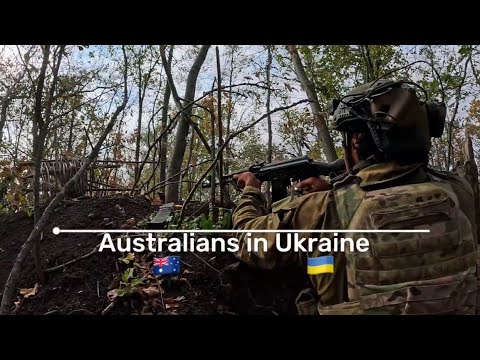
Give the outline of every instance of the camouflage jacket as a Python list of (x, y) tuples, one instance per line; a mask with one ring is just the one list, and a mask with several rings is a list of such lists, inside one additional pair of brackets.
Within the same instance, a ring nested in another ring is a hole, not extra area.
[[(334, 186), (332, 190), (314, 193), (286, 200), (272, 207), (272, 212), (268, 214), (264, 197), (259, 189), (247, 186), (233, 213), (233, 229), (285, 229), (306, 230), (300, 237), (332, 238), (332, 233), (309, 233), (307, 229), (347, 229), (352, 228), (365, 229), (361, 227), (367, 225), (363, 219), (370, 219), (371, 203), (387, 206), (412, 203), (423, 206), (423, 202), (432, 208), (428, 201), (439, 194), (434, 193), (424, 199), (420, 196), (411, 198), (420, 184), (430, 184), (433, 176), (448, 184), (451, 195), (460, 209), (463, 223), (459, 225), (470, 235), (462, 235), (468, 245), (461, 247), (463, 252), (453, 256), (462, 257), (469, 256), (469, 269), (473, 269), (471, 259), (476, 250), (475, 222), (473, 193), (469, 183), (451, 173), (441, 173), (425, 169), (421, 164), (403, 165), (393, 162), (388, 162), (369, 166)], [(348, 263), (363, 264), (368, 265), (361, 272), (377, 278), (375, 284), (380, 288), (383, 266), (390, 266), (393, 262), (387, 259), (386, 263), (369, 258), (357, 259), (351, 258), (343, 252), (333, 252), (335, 272), (314, 275), (310, 275), (316, 300), (323, 307), (359, 299), (366, 303), (376, 304), (385, 300), (377, 294), (369, 294), (367, 287), (347, 282), (349, 268)], [(276, 233), (255, 233), (255, 236), (267, 239), (268, 246), (266, 251), (260, 247), (257, 252), (247, 248), (247, 235), (239, 232), (240, 248), (236, 255), (241, 260), (253, 266), (270, 269), (294, 263), (306, 269), (307, 257), (314, 257), (326, 255), (315, 249), (311, 253), (298, 251), (281, 252), (276, 248)], [(359, 191), (349, 194), (343, 190), (349, 188), (348, 184), (352, 177), (356, 180)], [(396, 255), (396, 267), (402, 260), (401, 269), (408, 268), (408, 261), (413, 261), (411, 256), (406, 261)], [(412, 207), (406, 214), (413, 219), (418, 215), (418, 210)], [(404, 243), (419, 244), (418, 239), (403, 237)], [(386, 294), (396, 290), (391, 286), (380, 289)], [(354, 198), (361, 191), (363, 202)], [(386, 193), (384, 189), (395, 189), (393, 194)], [(389, 237), (384, 235), (379, 242), (387, 241)], [(416, 281), (414, 285), (431, 286)], [(375, 244), (377, 249), (382, 249), (383, 244)], [(398, 274), (409, 273), (399, 269)], [(396, 282), (409, 281), (405, 278)], [(442, 252), (446, 249), (434, 249)], [(357, 226), (351, 227), (353, 221)], [(410, 186), (402, 189), (402, 185)], [(359, 203), (367, 204), (359, 207)], [(358, 273), (352, 278), (358, 278)], [(386, 252), (393, 251), (385, 248)], [(415, 255), (417, 259), (423, 257)]]

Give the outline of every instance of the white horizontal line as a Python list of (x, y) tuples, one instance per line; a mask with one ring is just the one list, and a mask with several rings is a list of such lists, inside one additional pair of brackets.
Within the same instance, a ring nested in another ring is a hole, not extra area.
[(430, 233), (430, 229), (406, 230), (376, 230), (346, 229), (333, 229), (321, 230), (317, 229), (287, 230), (283, 229), (279, 230), (263, 230), (259, 229), (245, 230), (237, 230), (227, 229), (223, 230), (219, 229), (206, 230), (206, 229), (193, 230), (179, 229), (146, 230), (124, 229), (126, 230), (118, 229), (59, 229), (59, 233), (219, 233), (223, 234), (228, 233), (347, 233), (345, 232), (352, 233)]

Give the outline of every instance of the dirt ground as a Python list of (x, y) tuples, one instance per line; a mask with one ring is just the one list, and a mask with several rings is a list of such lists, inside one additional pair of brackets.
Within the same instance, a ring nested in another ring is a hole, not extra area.
[[(120, 285), (120, 275), (128, 266), (118, 260), (123, 254), (102, 251), (55, 271), (47, 273), (46, 282), (39, 286), (34, 296), (23, 296), (19, 291), (15, 314), (103, 314), (186, 314), (247, 314), (280, 315), (295, 313), (294, 300), (298, 292), (307, 285), (307, 278), (300, 270), (290, 269), (275, 272), (248, 268), (229, 253), (180, 253), (182, 272), (177, 276), (165, 276), (159, 281), (150, 275), (142, 289), (129, 296), (118, 297), (111, 303), (111, 291)], [(60, 265), (89, 253), (99, 244), (102, 238), (96, 234), (82, 233), (53, 235), (52, 230), (55, 226), (67, 229), (111, 229), (130, 228), (135, 224), (155, 213), (158, 208), (145, 199), (122, 196), (109, 198), (89, 198), (76, 201), (70, 200), (60, 204), (46, 228), (41, 243), (42, 256), (48, 268)], [(0, 293), (3, 289), (17, 254), (33, 227), (33, 218), (23, 213), (9, 215), (0, 215)], [(33, 260), (30, 255), (25, 264), (19, 289), (32, 289), (37, 284)], [(134, 258), (142, 268), (144, 278), (151, 273), (153, 254), (141, 253)], [(199, 210), (196, 204), (185, 213), (208, 211), (208, 206)]]

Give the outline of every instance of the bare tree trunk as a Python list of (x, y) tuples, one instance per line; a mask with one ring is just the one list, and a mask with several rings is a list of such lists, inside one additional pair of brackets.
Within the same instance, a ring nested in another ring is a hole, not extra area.
[[(446, 146), (442, 148), (443, 152), (442, 150), (443, 167), (443, 170), (448, 171), (447, 153), (447, 148)], [(448, 144), (447, 145), (448, 147)]]
[[(222, 112), (222, 104), (221, 99), (222, 95), (220, 58), (218, 45), (216, 48), (217, 75), (217, 111), (218, 133), (219, 147), (222, 148), (223, 142), (223, 135)], [(223, 177), (223, 149), (219, 155), (218, 170), (219, 168), (219, 206), (222, 207), (224, 206), (224, 195), (225, 187), (222, 181)]]
[(58, 141), (58, 129), (55, 129), (54, 132), (52, 147), (52, 154), (54, 154), (54, 159), (59, 159), (59, 149), (60, 145)]
[(480, 78), (474, 65), (472, 58), (472, 52), (470, 52), (469, 58), (468, 60), (470, 63), (471, 68), (473, 77), (474, 77), (475, 81), (477, 85), (480, 85)]
[(316, 93), (314, 84), (308, 78), (305, 71), (296, 47), (295, 45), (287, 45), (287, 49), (289, 52), (298, 78), (304, 91), (305, 91), (310, 102), (310, 107), (314, 117), (314, 123), (318, 129), (323, 150), (326, 156), (328, 162), (332, 162), (337, 159), (337, 156), (333, 141), (328, 130), (326, 122), (321, 110), (319, 101)]
[(25, 121), (20, 121), (20, 128), (15, 142), (14, 159), (18, 159), (18, 152), (20, 144), (21, 135), (23, 130), (24, 122)]
[[(142, 72), (142, 68), (143, 62), (142, 57), (144, 50), (146, 53), (146, 48), (142, 48), (138, 54), (136, 54), (138, 85), (138, 99), (139, 103), (138, 107), (137, 130), (135, 153), (134, 182), (131, 192), (133, 195), (136, 185), (140, 182), (141, 173), (144, 167), (144, 162), (140, 162), (140, 151), (142, 135), (143, 107), (148, 86), (154, 69), (159, 62), (160, 58), (155, 61), (146, 72)], [(156, 111), (149, 120), (147, 126), (149, 132), (150, 130), (149, 125), (155, 115)], [(147, 137), (147, 144), (149, 144), (149, 134)], [(155, 96), (154, 105), (155, 109), (156, 98)]]
[[(230, 101), (227, 112), (226, 127), (226, 137), (228, 137), (230, 133), (231, 125), (231, 120), (233, 112), (233, 104), (232, 93), (230, 93), (229, 98)], [(227, 154), (227, 160), (224, 165), (224, 169), (227, 174), (230, 172), (229, 166), (230, 160), (232, 156), (230, 146), (227, 144), (225, 148), (225, 154)], [(233, 79), (233, 75), (234, 67), (233, 69), (235, 51), (232, 47), (231, 62), (230, 60), (231, 65), (229, 77), (229, 88), (233, 87), (232, 86)], [(228, 186), (225, 193), (225, 202), (230, 204), (230, 194)]]
[[(36, 192), (34, 222), (36, 225), (41, 215), (39, 191), (40, 184), (41, 168), (45, 144), (46, 139), (51, 121), (52, 108), (58, 79), (58, 75), (62, 59), (65, 49), (65, 45), (60, 45), (58, 53), (55, 49), (53, 54), (52, 81), (48, 93), (47, 102), (45, 108), (45, 120), (42, 119), (42, 104), (41, 104), (43, 89), (43, 84), (39, 95), (36, 93), (35, 114), (35, 119), (38, 120), (39, 126), (38, 125), (39, 135), (37, 145), (37, 153), (35, 157), (35, 182), (34, 191)], [(38, 277), (40, 282), (44, 282), (43, 266), (40, 253), (40, 237), (36, 237), (34, 245), (34, 258)], [(47, 44), (44, 54), (44, 61), (46, 59), (46, 64), (48, 65), (50, 53), (50, 46)], [(40, 103), (36, 102), (40, 99)]]
[(449, 171), (451, 166), (454, 161), (453, 156), (453, 147), (452, 143), (453, 139), (453, 131), (455, 118), (458, 110), (459, 104), (459, 102), (457, 98), (456, 103), (451, 118), (448, 125), (447, 147), (447, 157), (446, 170)]
[[(215, 204), (216, 206), (216, 185), (215, 187), (216, 179), (216, 168), (217, 167), (213, 166), (211, 171), (210, 178), (211, 183), (210, 194), (210, 206), (209, 213), (211, 218), (213, 219)], [(214, 160), (216, 155), (215, 144), (215, 117), (213, 111), (210, 114), (211, 136), (211, 157), (212, 161)], [(212, 87), (213, 90), (213, 84)], [(213, 109), (213, 104), (212, 107)]]
[(433, 139), (435, 147), (435, 154), (436, 164), (436, 168), (440, 170), (440, 169), (444, 168), (441, 165), (440, 153), (439, 148), (439, 139)]
[(137, 162), (135, 166), (134, 177), (136, 179), (138, 178), (140, 151), (141, 129), (142, 124), (143, 104), (144, 96), (142, 82), (142, 76), (141, 71), (140, 62), (138, 59), (139, 82), (138, 89), (139, 111), (137, 121), (137, 134), (136, 138), (135, 157), (135, 161)]
[[(161, 155), (156, 153), (160, 150), (160, 146), (155, 146), (153, 150), (154, 150), (152, 157), (152, 161), (151, 168), (153, 178), (151, 178), (147, 181), (148, 185), (148, 189), (150, 186), (150, 179), (153, 180), (153, 187), (155, 187), (156, 183), (155, 171), (156, 171), (158, 163), (156, 165), (155, 161), (158, 157), (159, 160)], [(152, 123), (152, 134), (153, 140), (154, 142), (157, 137), (157, 133), (153, 119), (154, 117), (152, 116), (149, 122), (148, 131), (148, 142), (149, 146), (152, 143), (150, 139), (150, 123)]]
[(464, 64), (463, 75), (461, 80), (456, 90), (455, 99), (455, 106), (448, 124), (448, 134), (447, 141), (448, 139), (447, 150), (447, 166), (446, 170), (448, 171), (454, 162), (453, 155), (453, 147), (452, 143), (453, 139), (453, 131), (455, 124), (455, 119), (457, 114), (461, 99), (461, 92), (466, 80), (467, 73), (468, 63), (471, 59), (467, 59)]
[(474, 194), (475, 204), (475, 222), (476, 226), (474, 230), (475, 230), (477, 238), (477, 242), (479, 242), (480, 226), (480, 194), (479, 183), (478, 176), (479, 178), (478, 168), (476, 162), (471, 138), (465, 130), (465, 138), (463, 146), (461, 150), (464, 160), (457, 169), (458, 174), (467, 181), (471, 186)]
[[(0, 114), (0, 145), (3, 140), (3, 129), (6, 123), (8, 106), (13, 99), (18, 99), (27, 98), (27, 96), (20, 96), (17, 86), (27, 71), (26, 64), (23, 72), (17, 76), (14, 80), (12, 85), (8, 88), (4, 97), (2, 98), (0, 97), (1, 101)], [(473, 69), (473, 62), (472, 67)]]
[[(40, 201), (40, 182), (42, 162), (44, 148), (44, 144), (46, 135), (41, 127), (40, 132), (37, 138), (37, 147), (35, 157), (35, 164), (34, 187), (34, 224), (38, 224), (37, 223), (41, 216)], [(44, 283), (45, 277), (44, 279), (43, 266), (40, 251), (40, 235), (35, 239), (34, 246), (34, 259), (37, 276), (39, 281)]]
[(368, 82), (373, 81), (375, 77), (375, 70), (372, 62), (368, 45), (359, 45), (360, 51), (365, 63), (366, 69), (366, 77), (365, 81)]
[(179, 178), (179, 183), (178, 181), (179, 189), (179, 198), (181, 202), (183, 199), (182, 195), (183, 187), (183, 173), (180, 173)]
[(73, 152), (73, 131), (74, 125), (75, 113), (76, 112), (72, 111), (71, 119), (69, 129), (69, 136), (67, 148), (67, 152), (70, 154), (74, 153)]
[(7, 138), (9, 143), (13, 142), (12, 141), (12, 136), (10, 131), (11, 131), (9, 126), (6, 127), (7, 133), (8, 138), (7, 136)]
[[(46, 73), (50, 55), (50, 45), (46, 45), (43, 51), (43, 58), (35, 93), (35, 97), (33, 129), (33, 155), (35, 164), (33, 189), (34, 195), (34, 224), (37, 224), (40, 217), (40, 182), (42, 158), (45, 138), (46, 134), (44, 136), (44, 121), (42, 117), (42, 102)], [(42, 268), (40, 252), (40, 236), (36, 236), (34, 239), (34, 259), (37, 275), (40, 282), (44, 282), (44, 275), (42, 271)]]
[[(139, 168), (139, 172), (141, 173), (150, 155), (150, 153), (154, 148), (156, 149), (161, 140), (162, 136), (169, 131), (174, 124), (178, 114), (177, 114), (162, 132), (156, 138), (148, 147), (146, 154), (143, 161), (141, 163)], [(138, 191), (140, 191), (149, 183), (151, 179), (154, 175), (154, 173), (152, 173), (148, 179), (144, 182), (142, 184)], [(139, 179), (138, 177), (135, 181), (133, 188), (134, 187), (135, 187)], [(156, 170), (156, 166), (154, 170), (155, 172)]]
[[(272, 61), (272, 56), (271, 47), (267, 44), (267, 65), (266, 69), (267, 87), (266, 110), (268, 114), (269, 114), (267, 118), (268, 136), (267, 159), (267, 163), (272, 163), (272, 142), (273, 138), (272, 127), (272, 122), (270, 112), (271, 90), (271, 82), (270, 77)], [(266, 182), (266, 190), (267, 208), (270, 208), (272, 204), (271, 182)]]
[[(188, 180), (190, 173), (190, 166), (192, 159), (194, 144), (195, 136), (195, 132), (192, 132), (191, 135), (190, 139), (189, 152), (188, 158), (186, 166), (185, 166), (187, 170), (184, 173), (184, 178)], [(192, 191), (191, 190), (191, 186), (192, 186), (191, 182), (188, 182), (187, 185), (188, 192)]]
[[(187, 80), (183, 106), (184, 111), (178, 125), (171, 158), (170, 165), (168, 171), (168, 178), (170, 178), (166, 185), (166, 195), (165, 193), (166, 202), (178, 202), (179, 196), (179, 176), (175, 174), (180, 172), (186, 148), (186, 139), (188, 135), (190, 124), (190, 119), (192, 112), (192, 105), (195, 93), (197, 80), (200, 69), (206, 58), (210, 45), (203, 45), (200, 50), (196, 58), (188, 75)], [(171, 82), (171, 76), (169, 76), (169, 82), (171, 90), (173, 91), (173, 85)], [(168, 69), (170, 74), (170, 69)]]
[[(168, 139), (168, 132), (165, 131), (161, 138), (160, 145), (160, 154), (159, 158), (160, 164), (160, 183), (164, 182), (166, 178), (167, 149)], [(162, 111), (162, 132), (166, 129), (167, 125), (169, 104), (168, 103), (170, 96), (170, 88), (167, 83), (164, 98), (164, 103)], [(160, 191), (165, 193), (165, 185), (162, 185)]]
[(9, 104), (8, 93), (3, 99), (1, 103), (0, 118), (0, 144), (2, 143), (3, 139), (3, 129), (6, 123), (7, 112), (8, 104)]
[(124, 60), (125, 64), (124, 73), (124, 95), (123, 102), (117, 108), (92, 151), (76, 174), (68, 181), (62, 189), (49, 204), (40, 218), (19, 252), (12, 269), (6, 282), (2, 299), (0, 306), (0, 314), (4, 315), (9, 314), (15, 297), (17, 285), (20, 277), (24, 262), (32, 246), (33, 241), (40, 236), (40, 234), (50, 218), (55, 208), (59, 203), (72, 188), (77, 181), (82, 177), (84, 173), (97, 156), (103, 143), (115, 124), (117, 118), (125, 107), (128, 99), (127, 82), (127, 58), (124, 50)]
[[(166, 166), (167, 152), (168, 132), (164, 131), (166, 132), (162, 135), (160, 149), (160, 183), (164, 183), (166, 178)], [(167, 128), (168, 115), (169, 105), (171, 90), (167, 80), (167, 82), (163, 100), (162, 119), (162, 132)], [(172, 44), (169, 49), (168, 60), (167, 62), (169, 70), (171, 67), (174, 46)], [(165, 191), (165, 185), (162, 185), (160, 191), (164, 193)]]

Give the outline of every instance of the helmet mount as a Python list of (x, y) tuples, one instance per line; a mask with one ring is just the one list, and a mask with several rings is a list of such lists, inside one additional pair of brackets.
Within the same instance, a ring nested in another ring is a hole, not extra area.
[(330, 115), (333, 115), (333, 129), (344, 132), (348, 130), (352, 131), (362, 123), (367, 126), (378, 149), (386, 158), (405, 158), (414, 157), (421, 153), (427, 153), (430, 148), (432, 137), (441, 137), (444, 129), (446, 112), (445, 103), (437, 101), (428, 101), (427, 92), (419, 85), (413, 82), (404, 80), (396, 81), (389, 79), (382, 78), (355, 88), (342, 98), (330, 101)]

